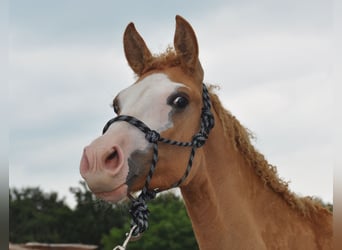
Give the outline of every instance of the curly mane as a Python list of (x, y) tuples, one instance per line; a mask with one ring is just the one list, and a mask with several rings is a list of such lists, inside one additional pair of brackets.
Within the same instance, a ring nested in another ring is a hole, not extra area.
[(180, 59), (173, 47), (169, 46), (168, 46), (165, 52), (158, 54), (154, 54), (152, 58), (146, 62), (145, 68), (144, 69), (142, 73), (143, 74), (149, 71), (156, 70), (156, 69), (161, 70), (170, 67), (174, 67), (180, 65), (181, 63)]
[(253, 137), (252, 133), (247, 129), (228, 111), (223, 107), (217, 95), (213, 91), (214, 86), (210, 86), (210, 95), (213, 106), (219, 117), (224, 129), (224, 134), (231, 142), (234, 148), (240, 152), (247, 163), (249, 165), (254, 169), (256, 173), (268, 187), (281, 196), (292, 208), (296, 209), (305, 216), (311, 216), (317, 212), (317, 210), (327, 210), (323, 207), (321, 202), (317, 199), (310, 197), (299, 197), (288, 189), (288, 182), (281, 179), (278, 175), (276, 167), (268, 163), (264, 156), (259, 152), (255, 148), (250, 141)]

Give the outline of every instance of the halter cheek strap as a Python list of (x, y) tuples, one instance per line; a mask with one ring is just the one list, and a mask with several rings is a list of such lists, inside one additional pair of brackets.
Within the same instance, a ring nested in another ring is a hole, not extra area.
[(120, 115), (108, 121), (103, 130), (103, 134), (108, 130), (109, 126), (115, 122), (122, 121), (126, 122), (134, 126), (144, 133), (147, 141), (153, 145), (153, 156), (149, 172), (146, 178), (145, 184), (140, 194), (137, 198), (130, 197), (132, 203), (129, 211), (132, 217), (132, 221), (131, 225), (134, 229), (132, 235), (136, 237), (145, 231), (148, 227), (148, 219), (149, 211), (147, 207), (147, 202), (155, 197), (157, 193), (163, 191), (158, 189), (152, 190), (148, 189), (158, 161), (158, 142), (183, 147), (191, 147), (191, 151), (186, 169), (181, 179), (169, 187), (172, 188), (180, 186), (188, 176), (190, 172), (195, 154), (196, 149), (203, 146), (208, 138), (210, 130), (214, 127), (214, 117), (211, 112), (211, 103), (208, 91), (204, 83), (203, 86), (203, 91), (202, 95), (203, 103), (201, 118), (200, 129), (198, 133), (193, 136), (191, 142), (181, 142), (164, 138), (156, 131), (149, 128), (145, 123), (134, 117), (125, 115)]

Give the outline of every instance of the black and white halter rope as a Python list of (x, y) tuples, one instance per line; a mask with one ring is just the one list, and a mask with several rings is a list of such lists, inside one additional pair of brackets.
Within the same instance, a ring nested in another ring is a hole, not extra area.
[(147, 141), (153, 144), (153, 156), (151, 166), (148, 174), (146, 178), (145, 184), (140, 194), (137, 198), (130, 197), (132, 203), (129, 211), (132, 217), (131, 227), (134, 231), (132, 233), (133, 237), (137, 237), (145, 231), (148, 227), (148, 219), (149, 211), (147, 206), (147, 202), (155, 198), (156, 194), (161, 191), (157, 189), (153, 190), (149, 190), (149, 185), (155, 170), (158, 159), (158, 142), (159, 142), (182, 147), (191, 147), (190, 157), (184, 174), (181, 179), (173, 184), (170, 188), (178, 187), (182, 184), (189, 174), (191, 169), (196, 149), (203, 146), (208, 138), (210, 130), (214, 127), (214, 118), (211, 112), (211, 103), (209, 93), (204, 83), (203, 86), (203, 94), (202, 92), (203, 105), (202, 109), (200, 129), (198, 133), (194, 135), (191, 142), (181, 142), (168, 139), (161, 137), (159, 133), (149, 128), (146, 124), (132, 116), (120, 115), (108, 121), (103, 130), (104, 134), (112, 123), (120, 121), (124, 121), (134, 126), (144, 133)]

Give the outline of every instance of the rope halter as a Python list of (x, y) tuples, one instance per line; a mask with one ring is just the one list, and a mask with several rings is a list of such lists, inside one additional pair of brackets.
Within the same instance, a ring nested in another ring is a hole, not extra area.
[(153, 147), (153, 156), (149, 172), (146, 178), (145, 184), (139, 196), (136, 199), (129, 195), (132, 203), (129, 211), (132, 217), (131, 227), (133, 237), (137, 237), (145, 231), (148, 227), (148, 221), (149, 211), (147, 205), (147, 201), (154, 199), (157, 193), (161, 192), (161, 190), (157, 189), (152, 190), (148, 188), (155, 170), (158, 159), (158, 142), (183, 147), (191, 147), (191, 150), (187, 166), (185, 172), (179, 181), (175, 182), (170, 188), (174, 188), (180, 186), (188, 176), (190, 172), (195, 154), (196, 149), (203, 146), (208, 138), (210, 131), (214, 126), (214, 117), (211, 111), (211, 103), (209, 94), (205, 84), (202, 84), (203, 88), (202, 96), (203, 104), (201, 115), (200, 126), (199, 132), (195, 134), (190, 142), (180, 142), (164, 138), (156, 131), (149, 128), (145, 123), (134, 117), (125, 115), (120, 115), (108, 121), (103, 130), (103, 134), (108, 130), (109, 126), (115, 122), (122, 121), (126, 122), (134, 126), (145, 134), (145, 138)]

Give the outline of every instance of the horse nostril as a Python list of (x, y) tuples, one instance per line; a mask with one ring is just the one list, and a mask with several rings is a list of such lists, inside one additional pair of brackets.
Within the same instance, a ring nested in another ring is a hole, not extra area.
[(105, 161), (106, 164), (111, 161), (117, 157), (118, 157), (118, 154), (116, 150), (114, 148), (114, 151), (109, 155), (107, 157)]
[(122, 164), (122, 157), (120, 153), (120, 149), (117, 147), (113, 147), (111, 152), (109, 152), (104, 161), (104, 168), (112, 174), (115, 174), (119, 169)]

